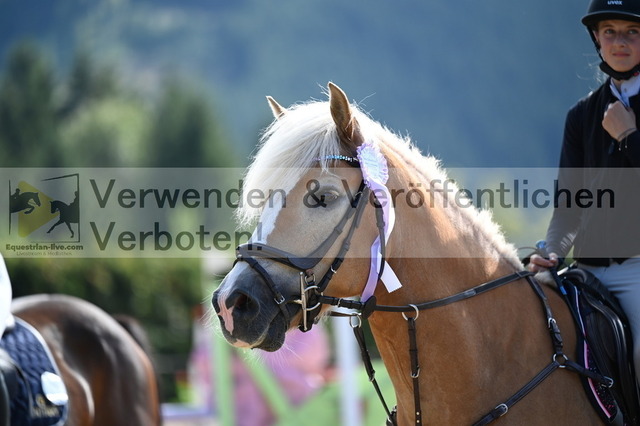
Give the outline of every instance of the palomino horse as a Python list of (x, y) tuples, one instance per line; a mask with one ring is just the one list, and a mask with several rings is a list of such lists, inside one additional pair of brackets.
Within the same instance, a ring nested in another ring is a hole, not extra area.
[[(433, 158), (423, 156), (405, 139), (396, 136), (351, 105), (343, 91), (329, 83), (330, 102), (311, 102), (285, 109), (269, 98), (276, 119), (264, 134), (261, 147), (244, 179), (244, 191), (270, 195), (260, 207), (246, 202), (238, 214), (243, 222), (261, 220), (249, 243), (238, 248), (237, 261), (212, 298), (226, 339), (235, 346), (272, 351), (282, 347), (286, 330), (295, 327), (309, 328), (315, 315), (329, 311), (328, 304), (359, 307), (369, 319), (374, 338), (395, 389), (398, 424), (464, 425), (489, 422), (499, 417), (498, 424), (531, 425), (584, 425), (601, 423), (581, 387), (579, 376), (566, 367), (575, 350), (576, 339), (573, 321), (561, 298), (547, 287), (546, 292), (528, 276), (514, 250), (487, 214), (452, 196), (457, 192), (445, 190), (442, 182), (451, 182)], [(556, 324), (564, 334), (563, 352)], [(345, 299), (360, 296), (363, 304)], [(375, 287), (364, 286), (372, 280)]]
[(35, 295), (15, 299), (12, 305), (13, 314), (26, 321), (39, 331), (49, 348), (57, 364), (69, 396), (69, 411), (66, 426), (153, 426), (162, 424), (155, 372), (148, 357), (138, 344), (116, 320), (92, 304), (77, 298), (59, 295)]

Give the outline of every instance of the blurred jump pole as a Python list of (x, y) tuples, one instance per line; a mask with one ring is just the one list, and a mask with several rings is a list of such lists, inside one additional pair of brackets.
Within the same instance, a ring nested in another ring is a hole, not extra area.
[(215, 334), (212, 337), (214, 360), (212, 364), (216, 366), (210, 371), (215, 372), (213, 379), (216, 390), (213, 403), (216, 408), (216, 412), (220, 426), (233, 426), (235, 423), (235, 404), (233, 396), (233, 392), (234, 386), (232, 378), (231, 357), (231, 351), (232, 349), (222, 337)]
[(341, 426), (362, 426), (362, 420), (361, 407), (359, 395), (357, 372), (360, 370), (359, 352), (353, 334), (350, 323), (344, 318), (334, 318), (332, 322), (334, 327), (337, 352), (337, 362), (340, 375), (340, 384), (341, 394), (340, 400), (341, 416)]
[[(234, 426), (235, 422), (235, 416), (234, 387), (231, 364), (231, 347), (222, 336), (212, 330), (210, 342), (211, 346), (209, 353), (213, 354), (213, 358), (210, 363), (213, 368), (210, 369), (211, 373), (211, 383), (215, 383), (215, 394), (212, 394), (213, 397), (212, 406), (216, 407), (216, 413), (219, 426)], [(210, 297), (212, 293), (211, 284), (211, 280), (215, 277), (220, 276), (230, 268), (231, 264), (229, 261), (213, 257), (207, 257), (202, 260), (202, 265), (203, 277), (202, 282), (204, 294)]]

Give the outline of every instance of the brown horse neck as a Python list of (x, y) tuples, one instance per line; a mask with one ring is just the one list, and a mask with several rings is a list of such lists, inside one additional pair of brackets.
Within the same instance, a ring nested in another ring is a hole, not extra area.
[[(421, 369), (420, 380), (425, 421), (432, 424), (471, 424), (495, 404), (496, 394), (481, 389), (514, 389), (514, 383), (524, 384), (535, 374), (534, 370), (549, 360), (549, 336), (544, 327), (540, 303), (524, 279), (476, 297), (431, 310), (421, 311), (416, 321), (418, 348)], [(513, 258), (499, 255), (500, 250), (483, 241), (484, 235), (474, 239), (468, 229), (460, 231), (451, 226), (448, 216), (439, 211), (427, 211), (428, 218), (423, 220), (421, 227), (407, 226), (397, 220), (389, 248), (389, 262), (404, 287), (390, 294), (380, 285), (375, 293), (379, 305), (400, 305), (419, 304), (449, 296), (512, 273), (519, 269)], [(403, 315), (396, 313), (376, 312), (369, 320), (379, 350), (394, 384), (400, 416), (407, 416), (408, 424), (413, 424), (413, 396), (409, 350), (408, 324)], [(505, 373), (504, 365), (523, 365), (523, 359), (526, 369)], [(528, 339), (517, 339), (525, 334)]]

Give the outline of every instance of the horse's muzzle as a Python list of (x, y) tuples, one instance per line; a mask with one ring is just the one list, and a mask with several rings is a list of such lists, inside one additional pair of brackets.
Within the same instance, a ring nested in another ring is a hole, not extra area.
[(287, 319), (281, 312), (273, 297), (251, 270), (245, 270), (235, 281), (225, 283), (213, 293), (212, 304), (221, 323), (221, 328), (224, 336), (232, 345), (247, 348), (258, 348), (269, 351), (274, 351), (280, 348), (284, 342), (284, 336), (289, 326)]

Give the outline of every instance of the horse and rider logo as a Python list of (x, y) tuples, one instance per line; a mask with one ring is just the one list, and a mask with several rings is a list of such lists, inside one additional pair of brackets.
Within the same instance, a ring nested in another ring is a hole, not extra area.
[[(20, 237), (31, 237), (40, 240), (56, 240), (79, 241), (79, 220), (80, 216), (79, 201), (79, 178), (77, 173), (58, 177), (43, 179), (39, 182), (37, 187), (25, 181), (20, 181), (15, 188), (10, 185), (9, 204), (10, 208), (10, 233), (17, 228), (17, 232)], [(62, 223), (67, 226), (58, 228)], [(17, 223), (12, 219), (17, 217)]]

